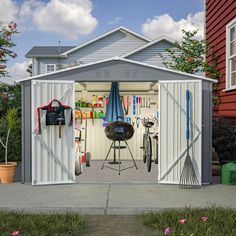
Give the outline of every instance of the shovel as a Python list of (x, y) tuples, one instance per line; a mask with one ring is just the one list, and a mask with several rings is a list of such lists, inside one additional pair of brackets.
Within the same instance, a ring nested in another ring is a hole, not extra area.
[(61, 140), (61, 125), (63, 120), (64, 122), (64, 118), (57, 118), (57, 119), (59, 122), (59, 137)]

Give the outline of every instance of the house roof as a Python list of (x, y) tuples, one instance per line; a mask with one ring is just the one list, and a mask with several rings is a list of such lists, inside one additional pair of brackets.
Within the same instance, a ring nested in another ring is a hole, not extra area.
[(122, 55), (123, 58), (124, 56), (124, 58), (136, 53), (153, 45), (164, 40), (172, 44), (175, 42), (174, 40), (164, 35), (162, 36), (161, 36), (153, 40), (148, 43), (141, 46), (137, 48)]
[(87, 42), (86, 42), (83, 44), (73, 48), (63, 53), (62, 54), (62, 55), (66, 55), (71, 53), (75, 51), (92, 43), (108, 36), (114, 33), (119, 31), (123, 31), (129, 33), (142, 40), (146, 42), (150, 42), (151, 40), (137, 33), (126, 28), (122, 26), (121, 26), (119, 27), (118, 27), (110, 31), (105, 33), (105, 34), (100, 35), (100, 36), (93, 39)]
[(133, 35), (138, 38), (146, 42), (150, 42), (150, 39), (147, 38), (141, 35), (122, 26), (120, 26), (108, 32), (97, 37), (78, 46), (61, 46), (60, 48), (61, 52), (59, 56), (58, 46), (36, 46), (31, 49), (25, 56), (28, 58), (35, 57), (65, 57), (69, 54), (77, 50), (95, 42), (112, 34), (119, 31), (123, 31)]
[[(24, 55), (28, 58), (35, 57), (59, 57), (59, 47), (57, 46), (36, 46), (26, 53), (28, 54)], [(70, 50), (76, 46), (60, 46), (60, 50), (61, 54), (69, 50)]]
[[(17, 82), (22, 82), (36, 79), (59, 80), (59, 79), (80, 81), (95, 81), (99, 82), (100, 81), (96, 76), (96, 70), (102, 68), (109, 66), (114, 66), (121, 71), (127, 70), (128, 66), (132, 66), (138, 68), (142, 73), (144, 69), (145, 71), (141, 75), (143, 81), (148, 80), (146, 72), (150, 72), (152, 79), (150, 80), (169, 80), (196, 79), (203, 80), (216, 83), (218, 81), (216, 80), (202, 76), (173, 70), (162, 67), (158, 67), (156, 66), (127, 59), (119, 57), (114, 57), (108, 59), (90, 63), (69, 68), (58, 71), (45, 74), (42, 74), (26, 78), (16, 81)], [(122, 77), (120, 72), (119, 75), (119, 79), (124, 80), (128, 80)], [(82, 79), (78, 78), (80, 73), (82, 74)]]

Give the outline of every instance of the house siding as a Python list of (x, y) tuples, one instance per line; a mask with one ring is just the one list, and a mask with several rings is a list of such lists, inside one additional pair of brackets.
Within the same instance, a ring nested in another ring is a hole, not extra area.
[(171, 47), (172, 45), (171, 43), (165, 40), (163, 40), (161, 41), (156, 43), (146, 48), (131, 55), (126, 57), (128, 59), (135, 60), (133, 61), (138, 61), (149, 64), (161, 67), (164, 67), (163, 60), (161, 57), (161, 53), (166, 59), (166, 61), (170, 61), (172, 59), (168, 58), (168, 53), (165, 51), (166, 49)]
[[(208, 43), (212, 46), (217, 57), (218, 57), (217, 62), (217, 67), (221, 75), (221, 77), (217, 85), (217, 90), (219, 97), (219, 101), (218, 105), (214, 107), (213, 114), (214, 117), (227, 117), (236, 119), (236, 90), (228, 91), (223, 91), (226, 87), (226, 25), (232, 20), (236, 17), (236, 0), (206, 0), (206, 39)], [(211, 59), (208, 55), (207, 60), (211, 63)]]
[(120, 56), (143, 45), (147, 43), (147, 42), (141, 39), (136, 37), (133, 35), (126, 32), (121, 31), (117, 31), (112, 34), (92, 43), (73, 52), (69, 53), (67, 58), (63, 59), (53, 58), (39, 58), (39, 69), (38, 73), (41, 74), (46, 72), (45, 67), (46, 69), (46, 64), (60, 64), (69, 65), (74, 64), (79, 61), (84, 64), (85, 64), (117, 56)]

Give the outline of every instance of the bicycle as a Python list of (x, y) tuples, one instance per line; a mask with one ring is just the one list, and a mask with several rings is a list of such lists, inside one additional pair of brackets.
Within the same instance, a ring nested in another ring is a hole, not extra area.
[[(150, 132), (150, 128), (154, 125), (155, 120), (153, 118), (150, 122), (149, 118), (145, 119), (146, 118), (142, 119), (142, 123), (145, 128), (145, 131), (143, 135), (143, 146), (139, 148), (143, 149), (143, 162), (146, 163), (147, 163), (147, 169), (149, 173), (151, 170), (151, 165), (153, 161), (152, 158), (152, 142), (151, 137), (150, 135), (155, 133)], [(155, 160), (155, 163), (157, 163), (157, 160)]]

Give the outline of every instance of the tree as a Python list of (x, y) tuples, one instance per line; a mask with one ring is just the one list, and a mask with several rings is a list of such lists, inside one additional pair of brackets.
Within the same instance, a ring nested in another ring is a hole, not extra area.
[[(17, 116), (18, 118), (17, 127), (11, 130), (11, 134), (10, 134), (8, 142), (8, 146), (12, 148), (8, 148), (8, 160), (15, 161), (20, 161), (21, 159), (21, 125), (20, 121), (21, 117), (21, 87), (19, 84), (15, 85), (9, 85), (4, 83), (0, 83), (0, 136), (5, 144), (6, 140), (6, 136), (8, 128), (5, 118), (8, 111), (8, 110), (13, 109), (17, 109)], [(5, 152), (5, 148), (0, 143), (0, 162), (4, 161)]]
[[(192, 31), (188, 31), (182, 30), (183, 34), (183, 39), (180, 41), (175, 41), (171, 48), (166, 49), (168, 56), (166, 57), (162, 56), (163, 60), (163, 64), (168, 68), (185, 72), (193, 74), (204, 72), (209, 78), (218, 79), (220, 78), (220, 74), (217, 68), (217, 57), (215, 56), (213, 48), (210, 47), (204, 39), (200, 40), (196, 39), (197, 30)], [(215, 105), (218, 101), (218, 97), (216, 93), (216, 84), (213, 87), (213, 102)], [(211, 63), (205, 60), (205, 55), (209, 56)]]
[(27, 68), (26, 72), (29, 73), (30, 76), (32, 76), (32, 62)]
[(6, 26), (4, 25), (0, 26), (0, 77), (6, 77), (8, 74), (6, 70), (6, 64), (10, 58), (16, 58), (17, 56), (17, 54), (11, 50), (10, 49), (16, 45), (12, 40), (12, 35), (13, 35), (18, 32), (17, 28), (17, 24), (15, 22), (11, 22)]
[(8, 162), (8, 148), (10, 132), (14, 129), (16, 129), (18, 126), (19, 119), (18, 118), (17, 109), (15, 108), (11, 108), (13, 109), (9, 109), (6, 114), (5, 117), (1, 118), (3, 120), (0, 122), (4, 122), (6, 124), (7, 128), (7, 135), (6, 133), (5, 144), (0, 136), (0, 142), (4, 148), (5, 150), (5, 163), (7, 166)]

